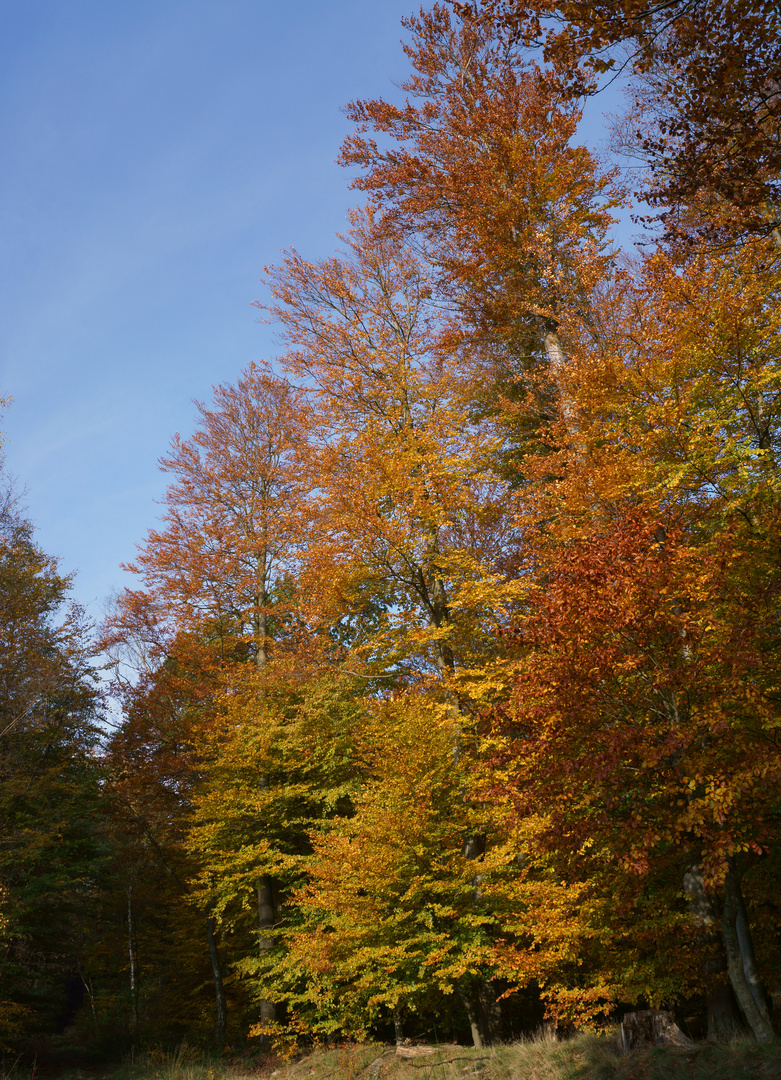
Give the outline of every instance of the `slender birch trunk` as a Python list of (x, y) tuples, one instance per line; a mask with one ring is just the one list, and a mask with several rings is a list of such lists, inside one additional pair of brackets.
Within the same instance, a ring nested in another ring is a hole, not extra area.
[(225, 1042), (227, 1014), (226, 1009), (226, 1003), (222, 973), (215, 937), (216, 922), (213, 916), (206, 916), (206, 931), (215, 993), (216, 1007), (215, 1043), (217, 1051), (222, 1051)]
[(136, 959), (133, 912), (133, 898), (134, 876), (133, 870), (131, 868), (127, 893), (127, 913), (129, 968), (129, 979), (134, 1038), (138, 1036), (138, 1002), (136, 972)]

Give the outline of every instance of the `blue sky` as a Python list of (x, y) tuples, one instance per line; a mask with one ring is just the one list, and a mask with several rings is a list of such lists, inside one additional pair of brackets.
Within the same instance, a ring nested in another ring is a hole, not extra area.
[[(212, 385), (234, 381), (247, 363), (275, 356), (273, 329), (260, 323), (251, 302), (261, 296), (261, 270), (291, 244), (312, 258), (329, 254), (355, 195), (334, 159), (349, 127), (340, 107), (355, 97), (389, 96), (407, 71), (399, 19), (414, 9), (409, 0), (117, 0), (0, 0), (0, 218), (2, 285), (0, 292), (0, 395), (14, 400), (1, 422), (8, 470), (26, 490), (26, 504), (44, 550), (59, 557), (63, 571), (77, 571), (75, 595), (99, 619), (106, 598), (129, 580), (119, 569), (156, 519), (166, 480), (156, 466), (175, 432), (190, 433), (194, 420), (193, 398), (209, 399)], [(599, 138), (599, 117), (593, 117), (592, 140)]]

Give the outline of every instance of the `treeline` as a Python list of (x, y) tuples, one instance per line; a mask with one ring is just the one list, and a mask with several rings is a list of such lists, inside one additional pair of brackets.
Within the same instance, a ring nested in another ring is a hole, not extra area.
[[(724, 1035), (743, 1025), (761, 1041), (773, 1039), (772, 996), (781, 988), (779, 790), (781, 283), (778, 11), (759, 0), (667, 5), (488, 1), (427, 9), (405, 22), (411, 71), (404, 105), (362, 100), (348, 107), (356, 129), (341, 150), (364, 197), (335, 256), (315, 263), (294, 251), (267, 272), (268, 312), (285, 345), (274, 367), (253, 364), (199, 407), (197, 428), (160, 463), (170, 477), (161, 527), (148, 533), (133, 567), (140, 585), (122, 594), (102, 633), (124, 719), (98, 749), (97, 702), (76, 620), (56, 621), (67, 586), (10, 508), (3, 529), (4, 602), (0, 865), (5, 1043), (59, 1031), (92, 1046), (177, 1038), (264, 1048), (319, 1037), (505, 1038), (550, 1019), (562, 1028), (607, 1023), (621, 1006), (678, 1008), (694, 1034)], [(576, 141), (581, 105), (616, 64), (630, 69), (630, 109), (614, 136), (645, 168), (621, 177)], [(645, 200), (647, 241), (631, 258), (610, 246), (613, 209)]]

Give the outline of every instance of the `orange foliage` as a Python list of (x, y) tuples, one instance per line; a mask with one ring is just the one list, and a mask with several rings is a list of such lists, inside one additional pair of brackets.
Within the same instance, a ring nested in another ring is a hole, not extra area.
[(355, 213), (346, 256), (312, 263), (291, 252), (283, 266), (268, 273), (277, 304), (269, 310), (281, 325), (289, 349), (282, 363), (306, 385), (319, 442), (311, 466), (316, 477), (316, 497), (310, 505), (310, 541), (303, 556), (302, 585), (311, 618), (327, 626), (342, 618), (359, 618), (369, 599), (377, 605), (375, 621), (359, 631), (355, 644), (362, 656), (383, 668), (410, 655), (445, 672), (471, 648), (479, 648), (479, 620), (489, 604), (499, 602), (497, 573), (512, 538), (508, 486), (495, 470), (498, 439), (489, 422), (474, 415), (458, 355), (447, 346), (425, 263), (375, 227), (370, 214)]

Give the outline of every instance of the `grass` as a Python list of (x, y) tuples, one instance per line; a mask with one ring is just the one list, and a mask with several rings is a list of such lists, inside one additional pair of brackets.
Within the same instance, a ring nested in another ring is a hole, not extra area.
[[(751, 1040), (737, 1039), (727, 1044), (699, 1044), (691, 1048), (649, 1047), (623, 1054), (610, 1038), (588, 1035), (579, 1035), (568, 1039), (543, 1036), (535, 1039), (492, 1047), (482, 1051), (453, 1045), (435, 1047), (432, 1053), (409, 1060), (397, 1056), (394, 1048), (370, 1043), (317, 1049), (294, 1061), (260, 1059), (255, 1062), (209, 1061), (184, 1044), (173, 1052), (149, 1051), (125, 1063), (121, 1068), (98, 1075), (73, 1072), (62, 1074), (61, 1080), (274, 1080), (481, 1080), (781, 1080), (781, 1045), (760, 1048)], [(0, 1069), (0, 1080), (35, 1080), (28, 1070)]]

